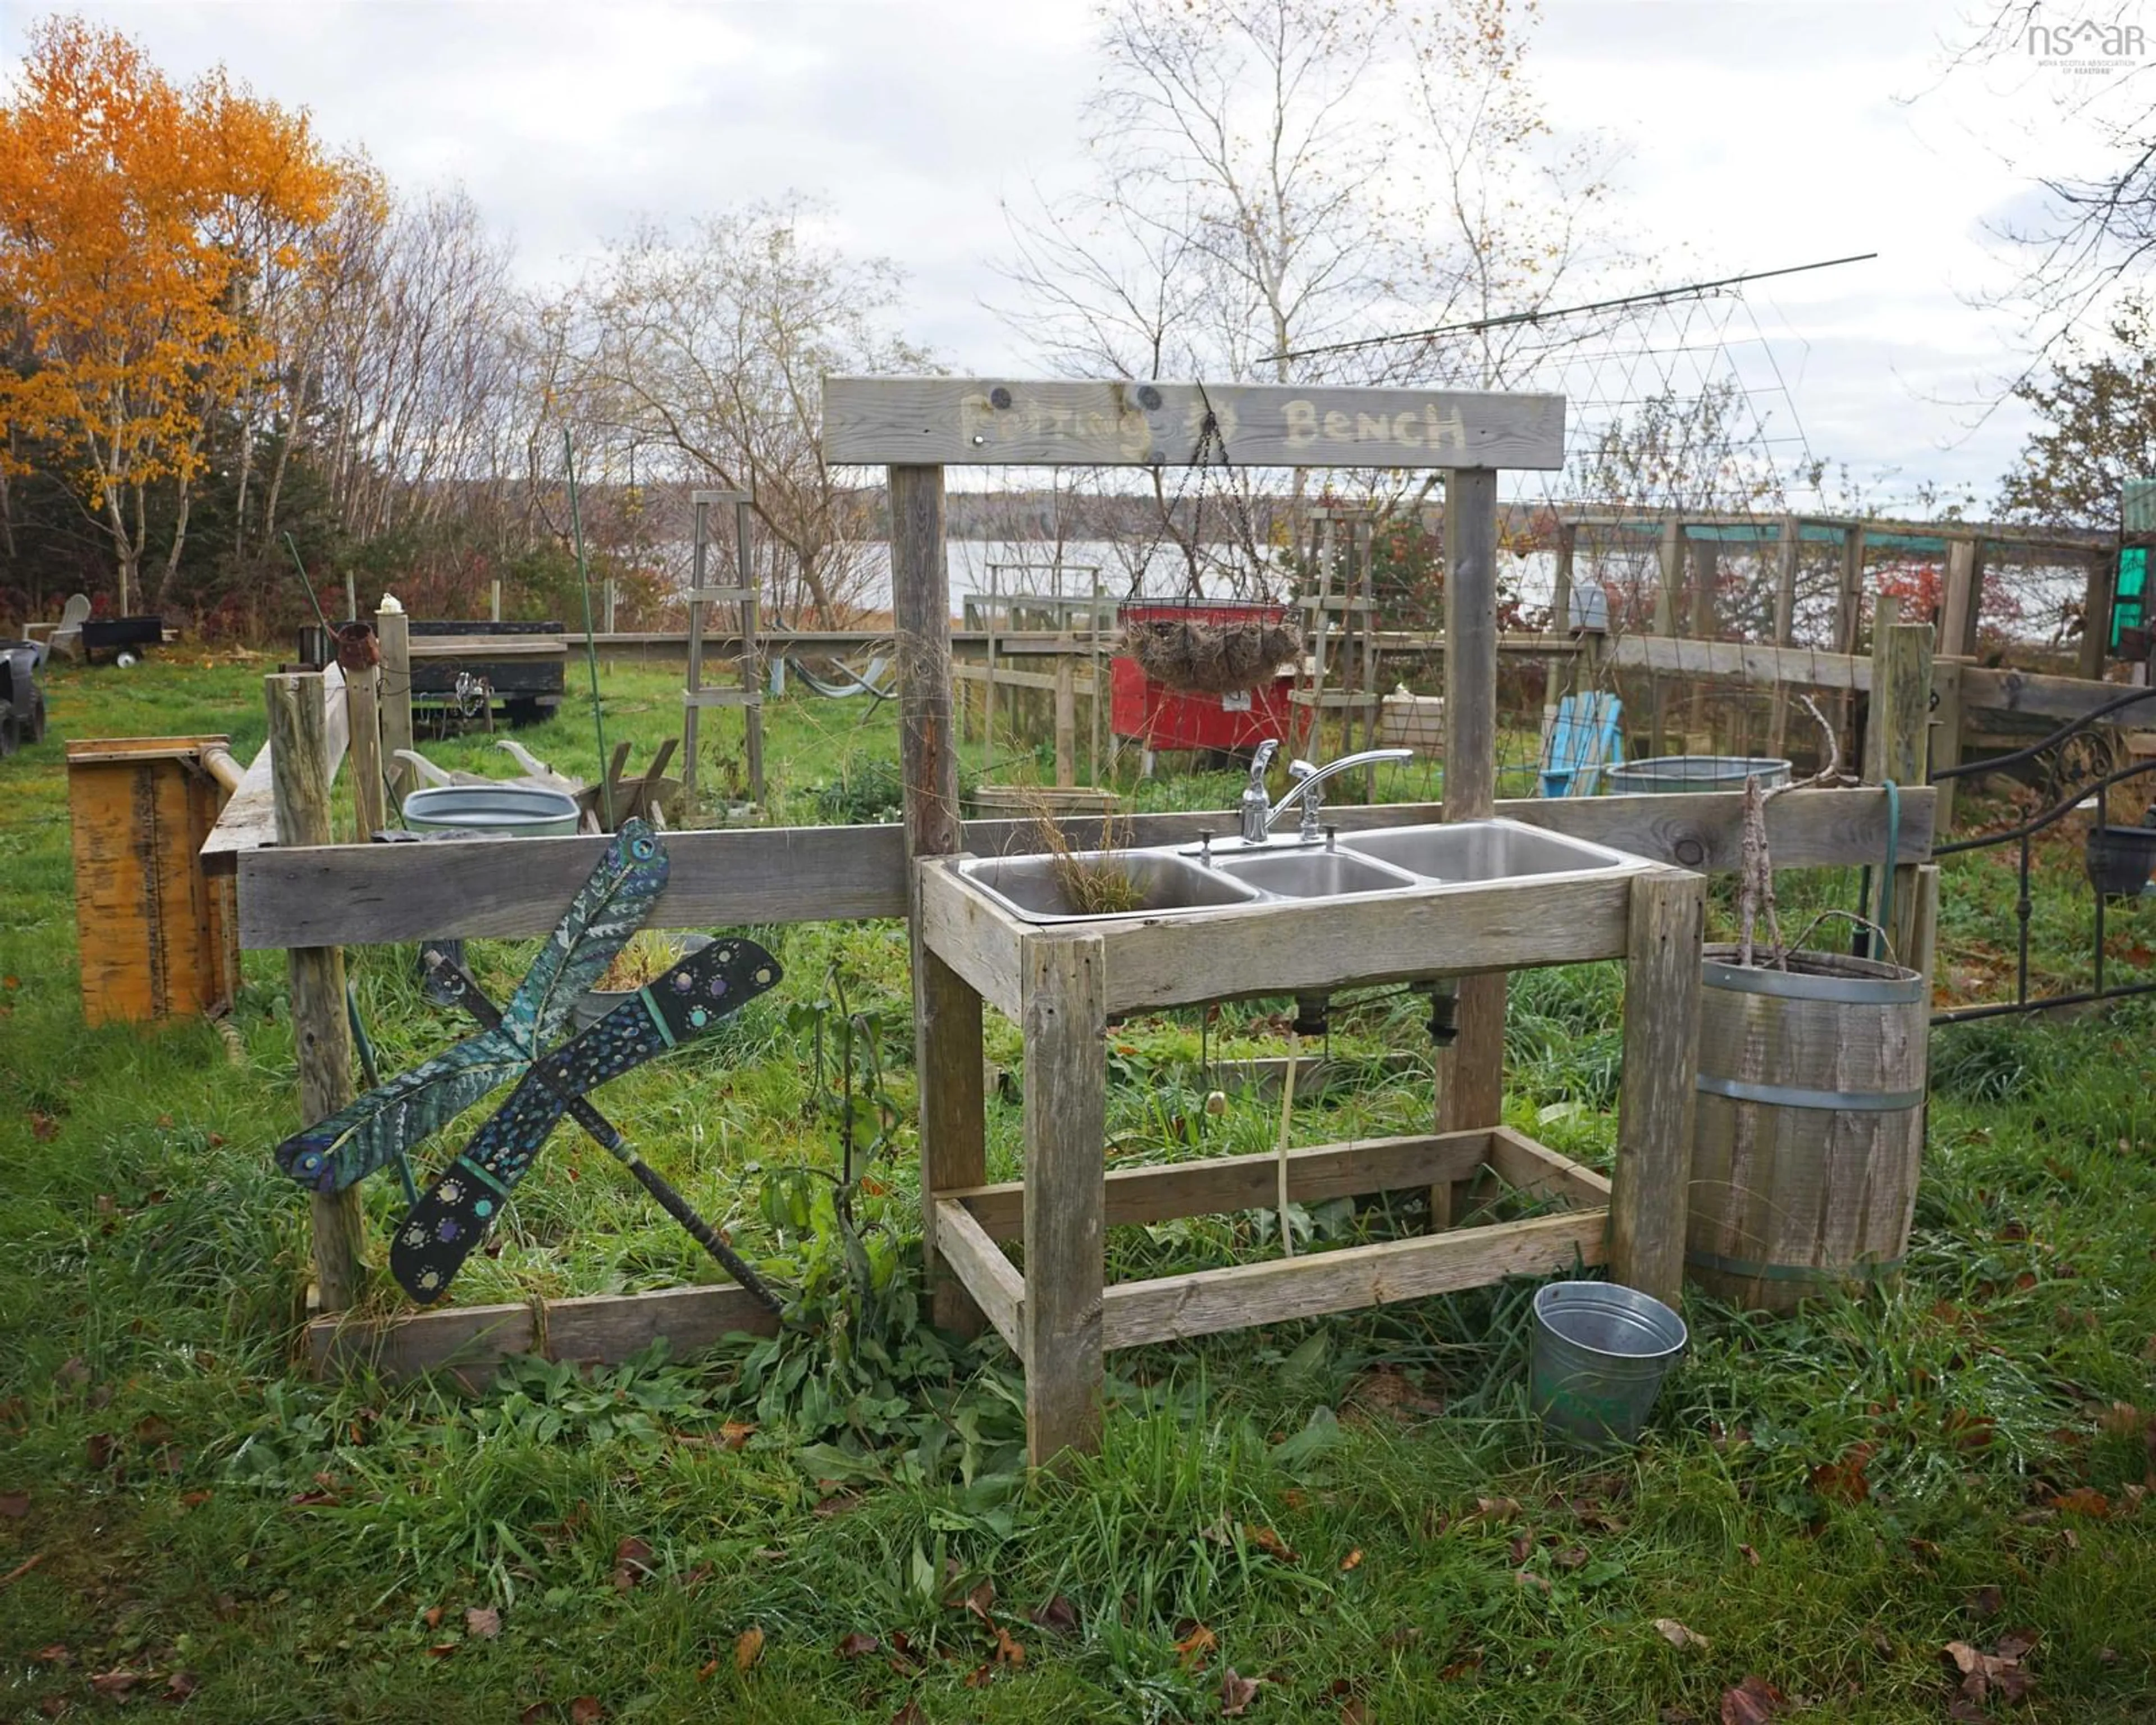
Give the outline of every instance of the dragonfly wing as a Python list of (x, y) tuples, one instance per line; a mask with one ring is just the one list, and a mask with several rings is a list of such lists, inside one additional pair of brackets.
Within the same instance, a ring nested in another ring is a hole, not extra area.
[(564, 1101), (528, 1074), (506, 1104), (484, 1124), (465, 1152), (449, 1164), (410, 1211), (392, 1240), (389, 1260), (393, 1276), (416, 1301), (429, 1305), (444, 1296), (458, 1270), (491, 1225), (521, 1173), (567, 1110)]
[(669, 864), (664, 845), (647, 823), (634, 818), (624, 823), (599, 862), (577, 894), (502, 1014), (505, 1030), (528, 1055), (559, 1039), (578, 996), (595, 985), (629, 939), (642, 924), (666, 884)]
[(327, 1194), (345, 1189), (408, 1152), (492, 1090), (528, 1069), (529, 1060), (506, 1034), (486, 1031), (361, 1096), (343, 1109), (282, 1142), (273, 1153), (279, 1169), (305, 1187)]

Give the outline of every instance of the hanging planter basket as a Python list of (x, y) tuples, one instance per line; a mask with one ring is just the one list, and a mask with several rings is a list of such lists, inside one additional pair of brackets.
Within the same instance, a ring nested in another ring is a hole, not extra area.
[(1121, 649), (1154, 681), (1176, 691), (1192, 693), (1223, 694), (1250, 689), (1269, 680), (1303, 650), (1301, 630), (1292, 623), (1237, 619), (1214, 622), (1187, 618), (1153, 618), (1132, 620), (1124, 629)]

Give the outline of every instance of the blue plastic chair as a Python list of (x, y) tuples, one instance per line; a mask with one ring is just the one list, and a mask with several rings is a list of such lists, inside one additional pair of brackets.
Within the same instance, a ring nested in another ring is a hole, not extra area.
[(1545, 798), (1593, 795), (1598, 793), (1604, 768), (1621, 763), (1620, 704), (1614, 694), (1595, 692), (1567, 696), (1563, 700), (1545, 738), (1540, 775), (1541, 793)]

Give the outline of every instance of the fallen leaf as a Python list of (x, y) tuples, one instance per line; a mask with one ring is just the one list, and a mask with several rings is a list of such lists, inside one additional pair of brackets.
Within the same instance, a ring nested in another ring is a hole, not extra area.
[(879, 1637), (857, 1630), (848, 1634), (838, 1643), (834, 1651), (841, 1659), (854, 1659), (879, 1651), (882, 1645)]
[(1359, 1698), (1352, 1697), (1342, 1702), (1338, 1717), (1339, 1725), (1368, 1725), (1369, 1715), (1365, 1703)]
[(1476, 1498), (1475, 1517), (1489, 1520), (1507, 1520), (1517, 1518), (1521, 1512), (1521, 1506), (1516, 1499), (1507, 1497), (1484, 1497)]
[(1755, 1568), (1760, 1567), (1762, 1563), (1761, 1556), (1754, 1548), (1748, 1543), (1739, 1545), (1738, 1550), (1749, 1566)]
[(910, 1698), (892, 1717), (888, 1725), (927, 1725), (927, 1717), (922, 1712), (917, 1701)]
[(1786, 1699), (1777, 1687), (1755, 1675), (1748, 1675), (1738, 1686), (1725, 1690), (1720, 1702), (1721, 1725), (1763, 1725), (1779, 1717), (1787, 1709)]
[(1019, 1667), (1024, 1664), (1026, 1655), (1024, 1646), (1013, 1638), (1007, 1629), (998, 1624), (995, 1629), (997, 1645), (994, 1658), (995, 1662)]
[(993, 1626), (991, 1609), (995, 1596), (992, 1579), (984, 1579), (972, 1589), (963, 1601), (963, 1608), (986, 1625)]
[(764, 1633), (760, 1627), (752, 1625), (737, 1637), (734, 1650), (734, 1661), (737, 1672), (747, 1673), (759, 1661), (765, 1640)]
[(991, 1662), (983, 1662), (961, 1680), (964, 1686), (978, 1689), (986, 1687), (993, 1681), (995, 1666)]
[(424, 1625), (430, 1630), (439, 1627), (444, 1615), (444, 1608), (439, 1605), (434, 1605), (425, 1609), (421, 1615)]
[(640, 1538), (628, 1535), (618, 1543), (612, 1581), (616, 1591), (627, 1592), (653, 1571), (653, 1552), (648, 1543)]
[(1456, 1658), (1440, 1671), (1440, 1676), (1445, 1680), (1455, 1680), (1471, 1676), (1479, 1670), (1484, 1661), (1485, 1655), (1481, 1649), (1472, 1649)]
[(1260, 1686), (1260, 1680), (1240, 1676), (1231, 1666), (1224, 1670), (1222, 1681), (1220, 1712), (1223, 1717), (1241, 1717), (1256, 1697)]
[(1523, 1565), (1534, 1548), (1534, 1536), (1532, 1528), (1527, 1528), (1515, 1535), (1508, 1543), (1509, 1561), (1516, 1567)]
[(54, 1117), (40, 1111), (32, 1110), (28, 1117), (33, 1137), (41, 1142), (49, 1142), (57, 1135), (59, 1125)]
[(450, 1656), (457, 1651), (459, 1644), (453, 1642), (445, 1642), (429, 1645), (425, 1651), (427, 1656), (438, 1660)]
[(28, 1515), (29, 1495), (26, 1490), (0, 1493), (0, 1516), (20, 1520)]
[(1518, 1585), (1537, 1587), (1545, 1596), (1551, 1593), (1553, 1588), (1548, 1579), (1524, 1568), (1514, 1570), (1514, 1578)]
[(2038, 1638), (2033, 1630), (2011, 1631), (1999, 1637), (1994, 1645), (1994, 1651), (1999, 1657), (2018, 1661), (2035, 1647)]
[(1969, 1615), (1978, 1619), (1986, 1619), (1996, 1615), (2003, 1608), (2003, 1593), (1996, 1584), (1985, 1584), (1970, 1590), (1964, 1609)]
[(36, 1661), (64, 1666), (72, 1663), (72, 1653), (65, 1644), (54, 1642), (39, 1650), (33, 1656)]
[(1817, 1495), (1829, 1502), (1851, 1505), (1866, 1500), (1870, 1495), (1866, 1471), (1872, 1453), (1871, 1445), (1861, 1443), (1851, 1446), (1837, 1460), (1814, 1469), (1810, 1476), (1811, 1487)]
[(183, 1702), (192, 1697), (200, 1686), (200, 1678), (192, 1671), (179, 1669), (169, 1676), (165, 1687), (164, 1698), (169, 1702)]
[(1670, 1618), (1658, 1618), (1653, 1620), (1653, 1626), (1658, 1634), (1671, 1645), (1680, 1651), (1693, 1649), (1707, 1650), (1712, 1645), (1707, 1639), (1699, 1635), (1679, 1620)]
[(1272, 1527), (1245, 1524), (1243, 1529), (1245, 1538), (1250, 1545), (1283, 1563), (1296, 1562), (1296, 1554), (1281, 1536)]
[(1075, 1605), (1067, 1596), (1059, 1594), (1029, 1614), (1029, 1620), (1040, 1628), (1058, 1634), (1077, 1632), (1080, 1626), (1080, 1617)]
[(1186, 1666), (1201, 1666), (1204, 1660), (1217, 1646), (1216, 1636), (1206, 1625), (1199, 1622), (1182, 1639), (1174, 1643), (1174, 1650)]
[(491, 1640), (500, 1635), (501, 1622), (498, 1610), (493, 1607), (467, 1608), (465, 1615), (465, 1628), (468, 1637), (482, 1640)]
[(596, 1697), (586, 1695), (574, 1697), (569, 1704), (569, 1725), (597, 1725), (607, 1717), (607, 1709)]
[(1339, 1565), (1342, 1572), (1350, 1572), (1359, 1567), (1363, 1558), (1363, 1553), (1360, 1548), (1350, 1551)]
[(123, 1669), (91, 1675), (89, 1681), (93, 1690), (102, 1697), (124, 1702), (132, 1690), (143, 1682), (146, 1674)]
[(541, 1725), (555, 1716), (552, 1703), (542, 1701), (528, 1704), (517, 1714), (518, 1725)]
[(1559, 1568), (1567, 1570), (1573, 1570), (1584, 1567), (1590, 1558), (1590, 1554), (1584, 1546), (1573, 1545), (1557, 1553), (1551, 1560)]
[(2055, 1508), (2096, 1518), (2103, 1518), (2110, 1514), (2110, 1502), (2105, 1494), (2091, 1487), (2083, 1486), (2055, 1495), (2051, 1501)]
[(110, 1465), (116, 1450), (116, 1440), (110, 1433), (97, 1433), (90, 1435), (87, 1440), (85, 1449), (87, 1465), (92, 1471), (101, 1471)]

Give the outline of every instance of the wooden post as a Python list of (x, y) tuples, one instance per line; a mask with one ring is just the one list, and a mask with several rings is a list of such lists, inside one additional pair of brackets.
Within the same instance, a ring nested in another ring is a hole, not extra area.
[(378, 609), (374, 620), (381, 657), (377, 689), (382, 756), (387, 762), (390, 783), (398, 798), (414, 787), (405, 783), (411, 771), (395, 754), (396, 750), (413, 750), (414, 742), (408, 616), (401, 610)]
[[(701, 708), (696, 697), (701, 688), (705, 608), (701, 598), (692, 596), (689, 608), (681, 779), (685, 792), (693, 793), (696, 788)], [(698, 596), (707, 588), (710, 493), (692, 493), (692, 547), (691, 593)]]
[(1866, 732), (1863, 778), (1874, 784), (1890, 779), (1907, 788), (1924, 781), (1933, 679), (1933, 629), (1929, 623), (1901, 623), (1897, 600), (1882, 595), (1875, 610), (1870, 716)]
[(1024, 1048), (1024, 1131), (1028, 1150), (1025, 1170), (1024, 1337), (1028, 1458), (1035, 1467), (1098, 1449), (1102, 1414), (1106, 1087), (1105, 958), (1101, 937), (1029, 935), (1021, 941), (1019, 988)]
[[(264, 679), (278, 840), (281, 846), (327, 845), (332, 841), (326, 712), (322, 678), (319, 673), (273, 675)], [(311, 1124), (348, 1104), (354, 1096), (341, 952), (336, 947), (295, 948), (288, 952), (292, 1020), (303, 1119)], [(356, 1184), (339, 1193), (311, 1196), (316, 1305), (323, 1312), (339, 1311), (356, 1303), (364, 1284), (361, 1194)]]
[[(1684, 529), (1681, 519), (1671, 516), (1664, 521), (1658, 554), (1658, 589), (1654, 614), (1656, 634), (1666, 639), (1677, 635), (1678, 629), (1676, 600), (1682, 582)], [(1650, 749), (1656, 757), (1667, 752), (1665, 736), (1667, 695), (1661, 675), (1650, 672)]]
[(741, 638), (739, 680), (742, 693), (746, 757), (752, 801), (761, 805), (765, 800), (760, 648), (760, 588), (753, 566), (752, 536), (752, 501), (744, 492), (734, 501), (736, 554), (735, 587), (744, 596), (737, 602)]
[[(1934, 685), (1938, 697), (1932, 723), (1928, 777), (1961, 763), (1964, 716), (1963, 675), (1966, 660), (1938, 655), (1934, 659)], [(1935, 783), (1933, 840), (1943, 840), (1952, 830), (1953, 800), (1958, 780), (1947, 779)]]
[(1075, 742), (1074, 644), (1066, 622), (1058, 634), (1053, 696), (1055, 781), (1058, 788), (1075, 786)]
[[(1496, 783), (1496, 474), (1490, 470), (1460, 470), (1447, 475), (1444, 525), (1446, 748), (1442, 818), (1447, 822), (1486, 819), (1494, 812)], [(1442, 1132), (1501, 1125), (1507, 980), (1502, 971), (1463, 976), (1457, 983), (1456, 1040), (1438, 1062), (1437, 1127)], [(1441, 1186), (1432, 1189), (1433, 1223), (1444, 1227), (1455, 1219), (1455, 1193)]]
[(2108, 548), (2089, 553), (2085, 592), (2083, 633), (2080, 647), (2079, 674), (2084, 680), (2101, 680), (2108, 653), (2108, 637), (2115, 576), (2115, 552)]
[(954, 854), (963, 844), (957, 793), (957, 761), (952, 732), (949, 595), (943, 514), (943, 470), (939, 467), (892, 466), (888, 472), (891, 558), (913, 973), (925, 1260), (935, 1322), (947, 1327), (976, 1333), (983, 1318), (961, 1283), (942, 1266), (936, 1250), (936, 1196), (942, 1191), (984, 1183), (986, 1177), (981, 1001), (978, 993), (929, 950), (921, 932), (917, 859)]
[(1982, 577), (1979, 542), (1973, 537), (1959, 536), (1949, 540), (1936, 649), (1940, 656), (1966, 656), (1974, 655), (1976, 634), (1974, 622)]
[[(1777, 580), (1774, 619), (1774, 644), (1779, 648), (1791, 645), (1801, 539), (1800, 523), (1795, 516), (1783, 516), (1777, 547)], [(1778, 680), (1773, 688), (1766, 751), (1768, 757), (1780, 757), (1784, 748), (1789, 701), (1787, 685)]]
[(496, 622), (501, 621), (502, 603), (502, 580), (497, 576), (490, 583), (490, 620)]
[(380, 672), (377, 665), (344, 673), (344, 686), (349, 720), (348, 748), (351, 783), (358, 839), (362, 843), (388, 824), (384, 793), (382, 743), (378, 701)]
[(1705, 880), (1699, 875), (1669, 871), (1640, 875), (1630, 885), (1617, 1151), (1612, 1180), (1608, 1261), (1612, 1279), (1675, 1307), (1681, 1299), (1690, 1183), (1701, 999), (1701, 945), (1703, 933)]
[[(1568, 638), (1578, 528), (1573, 522), (1560, 521), (1556, 530), (1554, 583), (1551, 622), (1548, 632), (1553, 642), (1562, 643)], [(1563, 687), (1565, 667), (1561, 658), (1553, 655), (1546, 662), (1543, 720), (1544, 746), (1553, 727)]]
[[(1697, 539), (1689, 542), (1690, 584), (1690, 634), (1695, 640), (1712, 640), (1716, 635), (1716, 585), (1718, 576), (1718, 545), (1711, 539)], [(1689, 696), (1686, 718), (1686, 752), (1695, 752), (1695, 739), (1706, 723), (1705, 707), (1706, 685), (1702, 680), (1694, 680)]]

